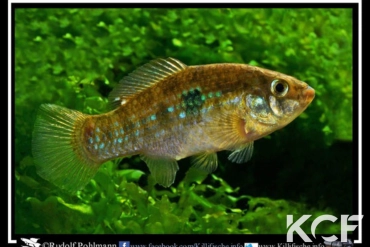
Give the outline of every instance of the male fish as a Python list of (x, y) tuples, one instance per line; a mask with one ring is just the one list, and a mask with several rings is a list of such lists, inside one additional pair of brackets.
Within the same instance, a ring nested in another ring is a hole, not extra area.
[(165, 187), (170, 186), (174, 181), (178, 167), (177, 160), (191, 156), (193, 165), (210, 173), (217, 168), (217, 151), (230, 150), (229, 160), (239, 163), (247, 162), (252, 156), (254, 141), (285, 126), (303, 112), (314, 98), (315, 90), (305, 83), (285, 74), (244, 64), (235, 64), (231, 63), (188, 66), (173, 58), (152, 60), (122, 79), (118, 86), (109, 94), (109, 99), (115, 109), (107, 113), (98, 115), (89, 115), (52, 104), (41, 104), (34, 126), (32, 145), (34, 159), (38, 173), (41, 177), (70, 192), (82, 189), (92, 178), (103, 163), (114, 158), (138, 154), (147, 165), (156, 182)]

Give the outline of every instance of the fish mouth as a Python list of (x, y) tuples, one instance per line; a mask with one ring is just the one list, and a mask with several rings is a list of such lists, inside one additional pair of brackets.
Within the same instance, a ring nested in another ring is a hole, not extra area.
[(311, 87), (307, 85), (307, 87), (305, 88), (303, 93), (304, 97), (304, 101), (307, 105), (311, 103), (315, 96), (315, 90)]

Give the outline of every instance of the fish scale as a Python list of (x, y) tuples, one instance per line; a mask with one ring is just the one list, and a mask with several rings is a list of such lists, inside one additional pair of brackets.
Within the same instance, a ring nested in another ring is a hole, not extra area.
[[(110, 159), (111, 155), (122, 156), (132, 155), (139, 151), (143, 143), (138, 140), (145, 138), (147, 143), (151, 142), (149, 138), (155, 139), (154, 141), (158, 142), (157, 138), (165, 137), (166, 130), (168, 129), (168, 125), (174, 125), (179, 129), (188, 122), (201, 121), (199, 117), (201, 112), (206, 113), (202, 109), (207, 109), (207, 107), (201, 108), (202, 104), (206, 101), (206, 97), (202, 97), (199, 87), (194, 89), (190, 87), (189, 91), (184, 90), (176, 102), (168, 103), (168, 107), (164, 106), (153, 115), (153, 111), (149, 112), (145, 115), (137, 118), (133, 117), (126, 121), (119, 116), (124, 115), (131, 115), (126, 112), (118, 111), (108, 116), (90, 117), (81, 133), (88, 150), (91, 153), (88, 155), (98, 161), (103, 162)], [(218, 91), (214, 94), (210, 92), (210, 98), (217, 98), (221, 95)], [(136, 143), (128, 147), (127, 143)], [(95, 130), (91, 130), (92, 122)]]
[(33, 154), (39, 175), (60, 187), (72, 192), (83, 188), (94, 175), (104, 162), (119, 157), (138, 155), (147, 164), (152, 175), (158, 183), (166, 187), (173, 183), (178, 169), (177, 160), (191, 156), (194, 167), (210, 172), (214, 171), (218, 164), (216, 152), (223, 150), (232, 150), (229, 160), (239, 163), (247, 162), (251, 158), (254, 141), (285, 126), (305, 110), (314, 98), (314, 90), (305, 83), (282, 73), (243, 64), (217, 64), (188, 66), (173, 58), (155, 60), (141, 67), (122, 79), (118, 86), (109, 94), (109, 100), (114, 110), (101, 115), (88, 115), (55, 105), (45, 104), (41, 106), (36, 119), (33, 135)]

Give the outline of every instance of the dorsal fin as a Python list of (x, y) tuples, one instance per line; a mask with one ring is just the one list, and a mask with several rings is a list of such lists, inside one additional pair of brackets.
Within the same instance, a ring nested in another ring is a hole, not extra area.
[(140, 67), (121, 80), (117, 86), (113, 89), (108, 98), (111, 105), (114, 108), (124, 104), (132, 97), (136, 94), (154, 85), (165, 78), (178, 72), (184, 70), (187, 66), (181, 62), (173, 58), (169, 58), (165, 59), (160, 58), (152, 61)]

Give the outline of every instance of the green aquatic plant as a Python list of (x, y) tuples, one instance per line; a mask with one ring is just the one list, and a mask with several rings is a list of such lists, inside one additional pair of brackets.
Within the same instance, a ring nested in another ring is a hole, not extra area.
[[(203, 9), (190, 8), (178, 9), (142, 8), (104, 9), (29, 9), (15, 8), (15, 115), (14, 119), (15, 215), (15, 233), (246, 233), (286, 233), (286, 215), (351, 213), (352, 199), (351, 175), (352, 165), (352, 10), (343, 8), (323, 9), (298, 8), (294, 9), (273, 8)], [(85, 189), (73, 195), (66, 194), (40, 178), (36, 173), (31, 152), (32, 129), (38, 107), (43, 103), (53, 103), (90, 114), (107, 112), (107, 95), (121, 78), (141, 65), (157, 57), (174, 57), (190, 65), (225, 62), (248, 63), (292, 75), (310, 84), (316, 91), (316, 98), (304, 114), (285, 128), (255, 144), (255, 155), (248, 164), (229, 164), (221, 153), (219, 169), (209, 176), (193, 169), (185, 174), (189, 166), (187, 158), (180, 163), (180, 174), (172, 187), (165, 189), (155, 186), (145, 165), (136, 156), (107, 162)], [(339, 225), (322, 225), (317, 233), (339, 233)], [(343, 176), (349, 182), (344, 185)]]
[[(257, 198), (249, 196), (237, 196), (239, 188), (233, 188), (222, 179), (212, 174), (209, 183), (200, 183), (208, 176), (203, 172), (192, 168), (177, 186), (169, 189), (159, 189), (154, 185), (154, 181), (149, 175), (148, 184), (142, 187), (137, 184), (144, 173), (138, 170), (129, 169), (116, 171), (117, 164), (113, 162), (107, 162), (85, 189), (72, 196), (67, 196), (55, 190), (51, 193), (47, 187), (33, 180), (32, 186), (29, 180), (27, 185), (38, 191), (38, 195), (27, 197), (20, 207), (26, 207), (30, 209), (27, 218), (19, 218), (17, 222), (22, 223), (18, 233), (27, 233), (34, 232), (71, 234), (76, 233), (109, 233), (113, 234), (154, 233), (185, 233), (189, 234), (206, 233), (231, 233), (238, 234), (267, 233), (286, 234), (286, 215), (291, 214), (299, 216), (305, 213), (321, 215), (329, 211), (323, 212), (307, 208), (304, 204), (280, 200), (274, 200), (267, 198)], [(339, 231), (339, 225), (335, 225), (330, 228), (321, 227), (318, 231), (325, 233), (335, 233)], [(25, 183), (26, 176), (18, 176), (17, 180)], [(304, 230), (310, 231), (308, 222)], [(42, 196), (46, 199), (38, 199)]]

